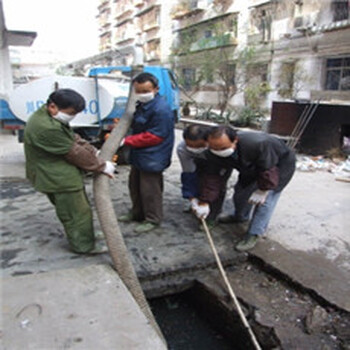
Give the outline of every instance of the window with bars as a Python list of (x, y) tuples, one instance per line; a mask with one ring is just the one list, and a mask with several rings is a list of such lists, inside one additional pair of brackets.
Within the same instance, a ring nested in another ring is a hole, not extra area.
[(325, 90), (340, 90), (338, 91), (350, 90), (350, 57), (344, 57), (340, 58), (335, 58), (327, 59), (326, 64), (326, 73)]
[(348, 0), (333, 0), (332, 5), (333, 17), (333, 21), (335, 22), (345, 20), (350, 18), (350, 1)]
[(189, 68), (184, 68), (182, 71), (183, 79), (183, 83), (185, 90), (190, 91), (195, 81), (196, 72), (195, 69)]

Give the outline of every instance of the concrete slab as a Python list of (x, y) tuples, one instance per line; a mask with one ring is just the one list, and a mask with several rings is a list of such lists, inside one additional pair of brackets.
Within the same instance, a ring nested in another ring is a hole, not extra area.
[(303, 251), (289, 250), (286, 249), (278, 243), (270, 240), (264, 240), (253, 250), (249, 254), (260, 259), (270, 268), (285, 276), (290, 280), (308, 290), (314, 294), (332, 304), (338, 308), (350, 312), (350, 278), (349, 274), (342, 270), (335, 264), (326, 259), (321, 253), (315, 253), (310, 254)]
[(81, 268), (64, 270), (7, 278), (2, 281), (3, 290), (2, 299), (2, 321), (3, 349), (8, 350), (26, 349), (30, 350), (71, 349), (98, 350), (109, 349), (136, 349), (165, 350), (165, 346), (145, 317), (115, 271), (107, 265), (97, 265)]

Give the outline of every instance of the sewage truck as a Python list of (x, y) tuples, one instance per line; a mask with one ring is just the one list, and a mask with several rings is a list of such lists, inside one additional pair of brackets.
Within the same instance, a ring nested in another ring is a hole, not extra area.
[[(103, 141), (104, 134), (108, 133), (123, 114), (126, 106), (131, 80), (132, 66), (109, 66), (90, 68), (87, 77), (61, 76), (57, 75), (38, 79), (18, 87), (11, 92), (7, 98), (0, 97), (0, 120), (2, 128), (18, 130), (18, 138), (22, 143), (24, 126), (30, 115), (45, 103), (50, 93), (59, 88), (70, 88), (80, 93), (86, 99), (86, 108), (74, 118), (70, 124), (75, 131), (90, 142), (97, 144)], [(180, 106), (179, 87), (171, 70), (160, 66), (144, 66), (143, 71), (155, 75), (159, 81), (159, 94), (165, 98), (171, 107), (177, 122), (180, 115), (179, 110)]]

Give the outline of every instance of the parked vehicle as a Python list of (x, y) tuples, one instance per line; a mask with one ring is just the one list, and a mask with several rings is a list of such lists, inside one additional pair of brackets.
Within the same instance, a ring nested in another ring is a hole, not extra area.
[[(83, 137), (94, 143), (103, 142), (103, 137), (113, 126), (117, 119), (121, 118), (124, 112), (128, 96), (132, 66), (109, 66), (92, 68), (88, 73), (88, 77), (56, 76), (45, 77), (20, 86), (11, 92), (8, 99), (0, 98), (0, 120), (3, 128), (8, 129), (18, 130), (19, 139), (21, 143), (25, 124), (31, 114), (43, 105), (51, 92), (59, 88), (71, 88), (83, 95), (86, 101), (86, 107), (84, 111), (78, 114), (71, 123), (72, 128)], [(156, 76), (159, 81), (159, 93), (166, 98), (174, 113), (175, 120), (179, 119), (180, 113), (179, 88), (171, 70), (158, 66), (145, 66), (142, 70)]]

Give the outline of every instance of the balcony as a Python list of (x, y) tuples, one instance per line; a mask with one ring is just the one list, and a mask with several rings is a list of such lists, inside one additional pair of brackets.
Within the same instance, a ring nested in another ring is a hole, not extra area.
[(231, 33), (227, 33), (227, 34), (220, 35), (207, 38), (203, 38), (191, 44), (190, 48), (190, 52), (194, 52), (203, 50), (219, 48), (220, 47), (233, 45), (237, 45), (237, 38), (233, 35)]
[(161, 26), (157, 23), (156, 22), (152, 23), (146, 23), (143, 27), (143, 31), (148, 32), (146, 31), (150, 31), (154, 29), (159, 29), (160, 27)]
[(127, 17), (129, 18), (122, 19), (114, 22), (114, 27), (119, 27), (124, 25), (129, 22), (132, 22), (132, 18), (131, 17)]
[(115, 19), (119, 19), (125, 16), (126, 17), (127, 15), (131, 15), (134, 9), (134, 7), (130, 4), (126, 4), (123, 6), (121, 6), (115, 9)]
[(160, 55), (158, 51), (150, 51), (150, 52), (145, 54), (145, 60), (148, 61), (160, 60)]
[(140, 17), (144, 15), (152, 10), (157, 7), (160, 7), (161, 5), (158, 1), (154, 1), (149, 3), (144, 2), (144, 4), (145, 6), (138, 11), (135, 16)]
[(135, 32), (131, 30), (124, 33), (121, 36), (115, 37), (115, 42), (118, 46), (119, 45), (125, 42), (130, 41), (135, 39)]
[(147, 38), (146, 36), (145, 40), (147, 43), (159, 41), (158, 42), (161, 40), (161, 37), (159, 33), (157, 33), (153, 35), (147, 35)]
[(180, 20), (185, 18), (199, 13), (203, 11), (207, 8), (206, 7), (203, 1), (190, 1), (187, 6), (182, 5), (176, 6), (172, 12), (172, 19), (176, 20)]
[(144, 0), (134, 0), (133, 3), (135, 7), (140, 7), (144, 5)]
[(108, 27), (111, 23), (110, 18), (106, 16), (107, 17), (100, 18), (99, 21), (99, 26), (103, 28)]
[(98, 7), (99, 11), (100, 10), (106, 6), (109, 5), (109, 0), (100, 0)]

